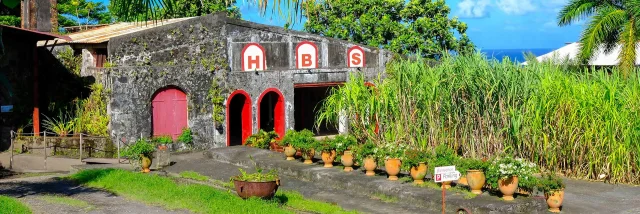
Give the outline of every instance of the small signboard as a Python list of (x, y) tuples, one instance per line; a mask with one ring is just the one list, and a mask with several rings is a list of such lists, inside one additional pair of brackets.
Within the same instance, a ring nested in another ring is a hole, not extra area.
[(450, 181), (454, 181), (459, 179), (460, 178), (460, 174), (457, 170), (456, 172), (455, 166), (446, 166), (442, 167), (436, 167), (434, 173), (434, 180), (436, 183)]
[(0, 106), (0, 111), (1, 113), (12, 112), (13, 108), (13, 105), (2, 105), (4, 106)]

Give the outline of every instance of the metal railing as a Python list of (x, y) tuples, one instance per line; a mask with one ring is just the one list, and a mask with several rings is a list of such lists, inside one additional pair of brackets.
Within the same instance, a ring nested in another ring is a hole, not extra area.
[[(47, 167), (47, 158), (49, 157), (47, 149), (53, 148), (70, 149), (70, 150), (77, 149), (79, 150), (78, 158), (81, 163), (86, 153), (85, 149), (86, 145), (84, 141), (91, 138), (94, 142), (99, 139), (106, 148), (108, 143), (112, 143), (108, 137), (97, 136), (93, 136), (85, 134), (80, 134), (72, 135), (68, 134), (63, 136), (50, 132), (45, 131), (37, 133), (18, 133), (14, 131), (10, 132), (11, 143), (10, 147), (11, 153), (9, 167), (12, 170), (15, 153), (15, 144), (18, 139), (23, 137), (32, 138), (34, 146), (28, 146), (26, 147), (28, 151), (41, 149), (43, 150), (44, 164), (45, 170)], [(57, 138), (61, 140), (68, 140), (75, 141), (77, 138), (78, 144), (78, 148), (58, 146), (57, 145), (51, 146), (47, 139), (48, 138)], [(117, 159), (118, 163), (122, 163), (120, 152), (121, 148), (121, 142), (118, 140), (116, 147)], [(88, 153), (88, 157), (91, 158), (91, 154), (94, 150), (105, 153), (105, 155), (110, 152), (114, 152), (91, 147), (91, 144)], [(42, 137), (43, 147), (36, 147), (37, 141)], [(23, 151), (25, 147), (23, 143), (23, 149), (20, 151)], [(55, 152), (54, 155), (50, 155), (55, 157)]]

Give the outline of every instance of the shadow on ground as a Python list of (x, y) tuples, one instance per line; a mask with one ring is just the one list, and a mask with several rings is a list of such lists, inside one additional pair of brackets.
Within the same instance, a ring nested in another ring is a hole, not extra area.
[[(20, 198), (28, 196), (37, 195), (51, 195), (53, 194), (58, 195), (71, 196), (79, 194), (102, 192), (101, 190), (92, 188), (83, 187), (78, 185), (72, 181), (61, 178), (54, 178), (41, 182), (18, 181), (10, 182), (4, 182), (0, 183), (0, 195), (5, 195)], [(116, 196), (109, 192), (110, 196)]]

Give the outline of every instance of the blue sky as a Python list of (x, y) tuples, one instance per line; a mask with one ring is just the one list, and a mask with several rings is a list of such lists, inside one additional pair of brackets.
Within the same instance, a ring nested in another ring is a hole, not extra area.
[[(450, 17), (457, 16), (461, 20), (467, 23), (469, 28), (467, 33), (473, 42), (481, 49), (553, 49), (561, 47), (567, 42), (576, 42), (585, 23), (581, 23), (558, 28), (556, 19), (558, 11), (570, 0), (445, 0), (452, 10)], [(257, 6), (251, 4), (252, 0), (238, 0), (237, 5), (241, 11), (243, 19), (260, 23), (278, 26), (283, 26), (286, 19), (278, 15), (270, 14), (271, 10), (263, 17), (258, 12)], [(298, 30), (302, 29), (302, 24), (297, 24), (292, 28)], [(97, 0), (107, 3), (108, 0)]]

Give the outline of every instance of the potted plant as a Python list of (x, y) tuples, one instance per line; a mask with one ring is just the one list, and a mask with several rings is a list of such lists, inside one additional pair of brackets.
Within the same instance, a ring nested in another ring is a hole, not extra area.
[(314, 146), (315, 148), (316, 141), (312, 132), (306, 129), (298, 132), (292, 131), (287, 132), (283, 141), (290, 144), (294, 148), (301, 153), (305, 164), (312, 164), (315, 153)]
[(409, 171), (414, 183), (416, 184), (420, 184), (424, 183), (424, 179), (428, 170), (426, 163), (431, 157), (431, 153), (420, 149), (407, 149), (404, 153), (404, 158), (402, 163), (405, 170)]
[(156, 144), (159, 150), (166, 150), (168, 145), (173, 143), (173, 140), (171, 136), (167, 135), (162, 135), (158, 136), (154, 136), (152, 140), (154, 144)]
[(352, 167), (354, 163), (353, 159), (354, 157), (351, 148), (357, 144), (357, 141), (355, 137), (346, 135), (338, 135), (334, 138), (336, 149), (336, 153), (339, 154), (341, 162), (344, 167), (344, 171), (348, 172), (353, 171)]
[(528, 177), (533, 175), (531, 174), (535, 171), (536, 165), (525, 160), (520, 158), (514, 158), (510, 156), (503, 156), (505, 157), (496, 158), (488, 168), (489, 180), (493, 188), (497, 187), (503, 195), (503, 199), (507, 201), (514, 200), (513, 196), (518, 186), (519, 177)]
[(290, 131), (287, 131), (283, 139), (282, 140), (277, 142), (280, 146), (284, 147), (284, 153), (286, 157), (286, 160), (295, 160), (296, 149), (291, 145), (291, 141), (295, 140), (297, 136), (297, 132), (293, 130), (288, 130)]
[(546, 201), (549, 207), (549, 211), (556, 213), (560, 212), (560, 208), (562, 205), (564, 197), (564, 191), (565, 185), (562, 179), (558, 176), (554, 174), (550, 173), (549, 174), (543, 175), (541, 179), (537, 183), (537, 188), (545, 194)]
[(317, 142), (315, 147), (316, 151), (320, 151), (321, 152), (321, 156), (324, 163), (324, 167), (327, 168), (332, 168), (333, 166), (333, 162), (335, 159), (336, 155), (336, 151), (335, 140), (324, 137), (326, 138), (321, 141)]
[(255, 173), (249, 173), (239, 168), (241, 174), (232, 178), (237, 193), (241, 198), (246, 199), (252, 197), (258, 197), (264, 199), (271, 199), (275, 194), (280, 184), (278, 176), (277, 171), (271, 170), (265, 173), (261, 168), (257, 168)]
[(366, 171), (366, 175), (369, 176), (374, 176), (375, 174), (374, 170), (377, 168), (376, 159), (376, 153), (378, 152), (378, 148), (377, 147), (374, 143), (370, 142), (367, 142), (355, 148), (355, 152), (357, 161), (363, 166)]
[(456, 167), (460, 172), (464, 174), (457, 183), (463, 185), (468, 185), (472, 193), (477, 194), (482, 194), (482, 189), (486, 182), (486, 177), (484, 173), (486, 171), (489, 164), (488, 162), (482, 160), (470, 158), (458, 158), (457, 161)]
[(182, 143), (185, 146), (189, 146), (186, 148), (190, 148), (192, 146), (193, 142), (193, 138), (191, 129), (187, 127), (185, 127), (184, 129), (183, 127), (181, 134), (178, 136), (177, 141)]
[(122, 151), (122, 156), (128, 158), (132, 164), (141, 164), (142, 172), (146, 173), (150, 172), (150, 167), (152, 162), (153, 154), (155, 150), (154, 145), (149, 142), (148, 140), (143, 138), (138, 140), (132, 145), (129, 146)]
[(273, 131), (267, 132), (261, 129), (255, 134), (251, 135), (246, 139), (245, 144), (246, 146), (250, 146), (255, 148), (266, 149), (270, 149), (271, 145), (271, 143), (275, 143), (275, 139), (276, 139), (278, 135)]
[[(433, 167), (430, 167), (430, 171), (433, 172), (435, 171), (435, 167), (450, 166), (455, 164), (456, 156), (455, 151), (444, 144), (439, 144), (435, 149), (435, 155), (433, 161)], [(451, 181), (448, 181), (440, 183), (446, 188), (444, 189), (449, 189), (451, 186)]]

